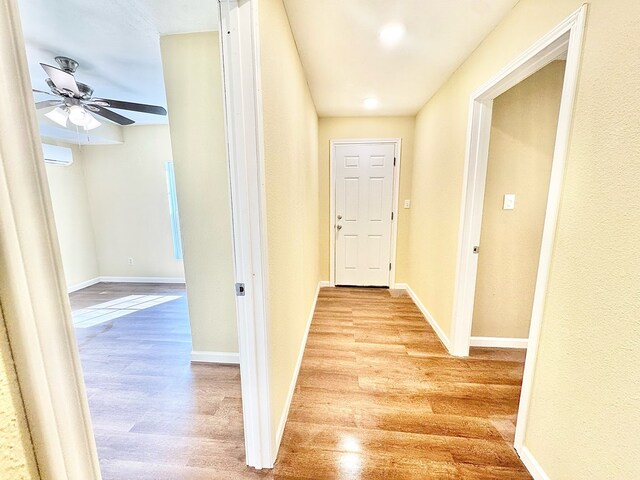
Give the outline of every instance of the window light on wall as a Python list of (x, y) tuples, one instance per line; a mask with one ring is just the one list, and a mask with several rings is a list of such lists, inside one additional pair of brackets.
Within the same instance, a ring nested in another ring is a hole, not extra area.
[(178, 208), (174, 168), (173, 162), (166, 162), (166, 174), (168, 190), (170, 214), (172, 233), (174, 252), (174, 257), (181, 260), (183, 256), (181, 234), (180, 228)]

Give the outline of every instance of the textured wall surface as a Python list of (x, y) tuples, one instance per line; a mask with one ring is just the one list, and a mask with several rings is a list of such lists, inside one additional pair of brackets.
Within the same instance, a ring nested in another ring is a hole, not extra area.
[(84, 168), (84, 162), (83, 151), (76, 146), (64, 145), (72, 149), (74, 162), (71, 166), (63, 166), (47, 164), (46, 169), (60, 247), (67, 286), (76, 284), (99, 277), (98, 258)]
[[(638, 185), (640, 181), (640, 91), (638, 84), (640, 37), (640, 3), (634, 0), (593, 0), (589, 5), (582, 64), (552, 264), (525, 444), (552, 480), (639, 478), (640, 381), (640, 233)], [(411, 263), (409, 283), (446, 332), (450, 332), (453, 300), (468, 103), (471, 92), (579, 7), (581, 0), (522, 0), (417, 115), (413, 187), (413, 219), (410, 243)]]
[[(167, 183), (165, 166), (172, 158), (170, 133), (168, 125), (148, 125), (123, 128), (123, 143), (118, 145), (90, 146), (83, 147), (83, 161), (92, 221), (95, 233), (100, 276), (164, 277), (184, 277), (183, 262), (174, 256)], [(133, 258), (133, 265), (128, 265), (128, 258)]]
[(4, 321), (0, 311), (0, 480), (36, 480), (40, 478), (37, 471), (33, 449), (24, 411)]
[(409, 243), (410, 264), (409, 284), (445, 332), (450, 336), (455, 285), (461, 197), (470, 94), (581, 5), (580, 0), (542, 1), (522, 0), (504, 19), (418, 113), (416, 121), (415, 148), (412, 187), (412, 224)]
[(411, 183), (413, 159), (415, 123), (415, 117), (328, 117), (319, 119), (318, 132), (320, 199), (320, 270), (322, 279), (329, 280), (330, 271), (330, 140), (337, 139), (378, 138), (401, 138), (401, 154), (398, 229), (397, 248), (396, 282), (406, 282), (409, 262), (408, 252), (409, 226), (411, 210), (407, 210), (402, 207), (403, 199), (411, 199)]
[(179, 209), (184, 252), (184, 264), (194, 351), (238, 352), (237, 327), (235, 304), (231, 216), (228, 165), (226, 156), (222, 78), (218, 32), (161, 36), (161, 46)]
[[(565, 61), (555, 61), (495, 99), (493, 106), (492, 123), (480, 242), (472, 330), (472, 336), (520, 338), (528, 337), (547, 200), (564, 75)], [(504, 193), (516, 194), (515, 210), (502, 210)]]
[(287, 396), (293, 377), (306, 326), (320, 277), (319, 268), (318, 138), (318, 120), (284, 8), (281, 0), (261, 0), (259, 5), (264, 123), (264, 150), (267, 218), (268, 268), (268, 299), (270, 354), (270, 378), (273, 426), (276, 430), (283, 416)]
[(596, 480), (640, 478), (640, 313), (640, 92), (640, 54), (640, 3), (634, 0), (591, 2), (573, 127), (545, 311), (526, 443), (552, 479), (591, 479)]

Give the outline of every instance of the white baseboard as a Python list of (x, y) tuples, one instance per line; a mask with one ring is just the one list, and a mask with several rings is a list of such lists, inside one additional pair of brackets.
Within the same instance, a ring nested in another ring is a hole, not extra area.
[(535, 480), (550, 480), (550, 478), (545, 472), (541, 466), (528, 448), (524, 446), (520, 446), (515, 448), (521, 460), (531, 475)]
[(475, 347), (507, 348), (526, 349), (528, 345), (528, 338), (515, 338), (493, 337), (470, 337), (470, 346)]
[(322, 288), (330, 287), (331, 285), (329, 281), (320, 281), (319, 283), (319, 287)]
[(274, 456), (273, 461), (275, 462), (284, 431), (296, 385), (305, 349), (310, 328), (317, 302), (320, 289), (328, 282), (320, 281), (317, 287), (315, 295), (307, 321), (305, 332), (300, 347), (297, 362), (294, 370), (294, 374), (291, 380), (284, 410), (279, 422), (276, 434), (276, 441), (274, 451)]
[(72, 293), (74, 292), (93, 285), (100, 283), (101, 279), (100, 277), (97, 277), (92, 279), (72, 285), (68, 286), (67, 289), (67, 293)]
[(100, 277), (100, 282), (109, 283), (166, 283), (185, 284), (185, 277), (128, 277), (106, 276)]
[(396, 289), (405, 289), (421, 312), (435, 332), (449, 353), (451, 353), (451, 344), (449, 338), (431, 314), (408, 284), (400, 283), (396, 283)]
[(191, 351), (191, 362), (198, 363), (232, 364), (236, 365), (240, 363), (240, 358), (239, 353), (216, 352), (202, 351)]
[(104, 276), (100, 276), (89, 280), (72, 285), (67, 287), (67, 293), (72, 293), (99, 283), (148, 283), (171, 284), (185, 284), (185, 277), (126, 277)]

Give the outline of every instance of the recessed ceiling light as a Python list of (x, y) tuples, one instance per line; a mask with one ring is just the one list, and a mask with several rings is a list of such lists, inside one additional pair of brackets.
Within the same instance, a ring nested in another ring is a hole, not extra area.
[(380, 30), (379, 37), (382, 44), (386, 46), (393, 46), (399, 43), (403, 37), (406, 30), (404, 25), (400, 23), (392, 23), (386, 25)]
[(368, 98), (364, 99), (363, 104), (366, 109), (375, 109), (378, 105), (379, 103), (377, 98), (376, 98), (370, 97), (372, 98)]

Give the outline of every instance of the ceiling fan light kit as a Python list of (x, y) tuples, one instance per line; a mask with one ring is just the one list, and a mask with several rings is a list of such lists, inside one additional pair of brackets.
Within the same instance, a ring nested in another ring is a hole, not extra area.
[(69, 108), (69, 121), (75, 125), (80, 126), (84, 125), (85, 119), (85, 111), (83, 107), (76, 105), (74, 105)]
[(66, 110), (59, 107), (57, 107), (44, 115), (49, 119), (59, 125), (66, 128), (69, 114)]
[(88, 131), (99, 127), (102, 124), (97, 119), (82, 107), (78, 105), (72, 105), (74, 106), (61, 108), (60, 105), (44, 115), (57, 124), (66, 128), (69, 122)]
[(86, 130), (92, 130), (102, 125), (94, 116), (95, 114), (119, 125), (132, 125), (134, 121), (105, 107), (166, 116), (167, 112), (163, 107), (138, 103), (98, 98), (93, 98), (93, 89), (89, 86), (75, 80), (74, 74), (79, 65), (76, 61), (67, 57), (59, 56), (55, 58), (60, 68), (41, 63), (40, 65), (48, 76), (46, 82), (52, 93), (34, 89), (34, 92), (59, 97), (59, 100), (49, 100), (35, 103), (37, 108), (57, 107), (44, 115), (57, 124), (66, 128), (69, 122)]

